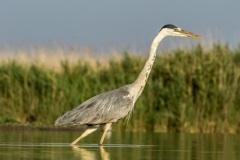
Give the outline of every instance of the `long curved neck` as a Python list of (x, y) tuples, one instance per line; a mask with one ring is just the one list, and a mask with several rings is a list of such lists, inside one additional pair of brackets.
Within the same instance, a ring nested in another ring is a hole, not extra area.
[(161, 41), (166, 35), (162, 33), (161, 34), (161, 30), (156, 37), (154, 39), (151, 45), (150, 49), (149, 56), (143, 68), (138, 77), (133, 84), (136, 92), (137, 92), (137, 97), (135, 98), (138, 98), (142, 92), (145, 86), (151, 70), (156, 56), (156, 51), (158, 46)]

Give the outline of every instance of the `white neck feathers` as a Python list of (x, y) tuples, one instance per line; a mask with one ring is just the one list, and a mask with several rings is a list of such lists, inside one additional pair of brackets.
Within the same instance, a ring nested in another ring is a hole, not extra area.
[[(166, 37), (166, 35), (164, 31), (160, 31), (156, 37), (154, 39), (151, 45), (149, 53), (149, 56), (141, 72), (138, 77), (133, 84), (132, 91), (133, 94), (134, 92), (136, 96), (136, 100), (139, 97), (143, 90), (145, 86), (151, 70), (156, 56), (156, 51), (159, 45), (159, 44), (164, 37)], [(137, 96), (136, 94), (137, 92)]]

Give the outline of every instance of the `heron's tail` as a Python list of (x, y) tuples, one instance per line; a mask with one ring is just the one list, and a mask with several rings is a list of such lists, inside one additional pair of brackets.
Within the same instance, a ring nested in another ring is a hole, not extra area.
[(72, 121), (72, 119), (69, 115), (70, 111), (67, 112), (56, 120), (54, 123), (55, 126), (57, 126), (71, 123)]
[(65, 124), (65, 123), (62, 122), (62, 117), (59, 117), (54, 123), (55, 126), (57, 126)]

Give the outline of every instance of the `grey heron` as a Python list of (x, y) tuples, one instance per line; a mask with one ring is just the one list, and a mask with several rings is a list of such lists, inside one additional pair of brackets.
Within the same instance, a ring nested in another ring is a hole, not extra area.
[(149, 53), (149, 56), (142, 70), (136, 80), (132, 83), (121, 87), (117, 89), (100, 94), (93, 97), (84, 102), (75, 108), (67, 112), (56, 120), (55, 123), (56, 126), (66, 124), (74, 124), (85, 125), (90, 126), (81, 134), (82, 135), (70, 144), (74, 145), (83, 138), (95, 131), (101, 126), (105, 126), (104, 132), (101, 138), (99, 145), (102, 145), (107, 132), (110, 128), (111, 124), (123, 118), (132, 112), (136, 101), (141, 94), (145, 86), (154, 62), (156, 55), (156, 51), (159, 44), (164, 37), (169, 36), (189, 37), (196, 38), (202, 38), (199, 35), (186, 31), (171, 24), (168, 24), (163, 26), (152, 42)]

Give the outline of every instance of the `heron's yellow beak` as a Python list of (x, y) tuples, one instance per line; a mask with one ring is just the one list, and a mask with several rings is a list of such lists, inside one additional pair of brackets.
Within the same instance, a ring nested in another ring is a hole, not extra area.
[(176, 32), (180, 32), (179, 33), (184, 35), (188, 37), (196, 38), (201, 39), (202, 37), (196, 34), (183, 30), (176, 30)]

